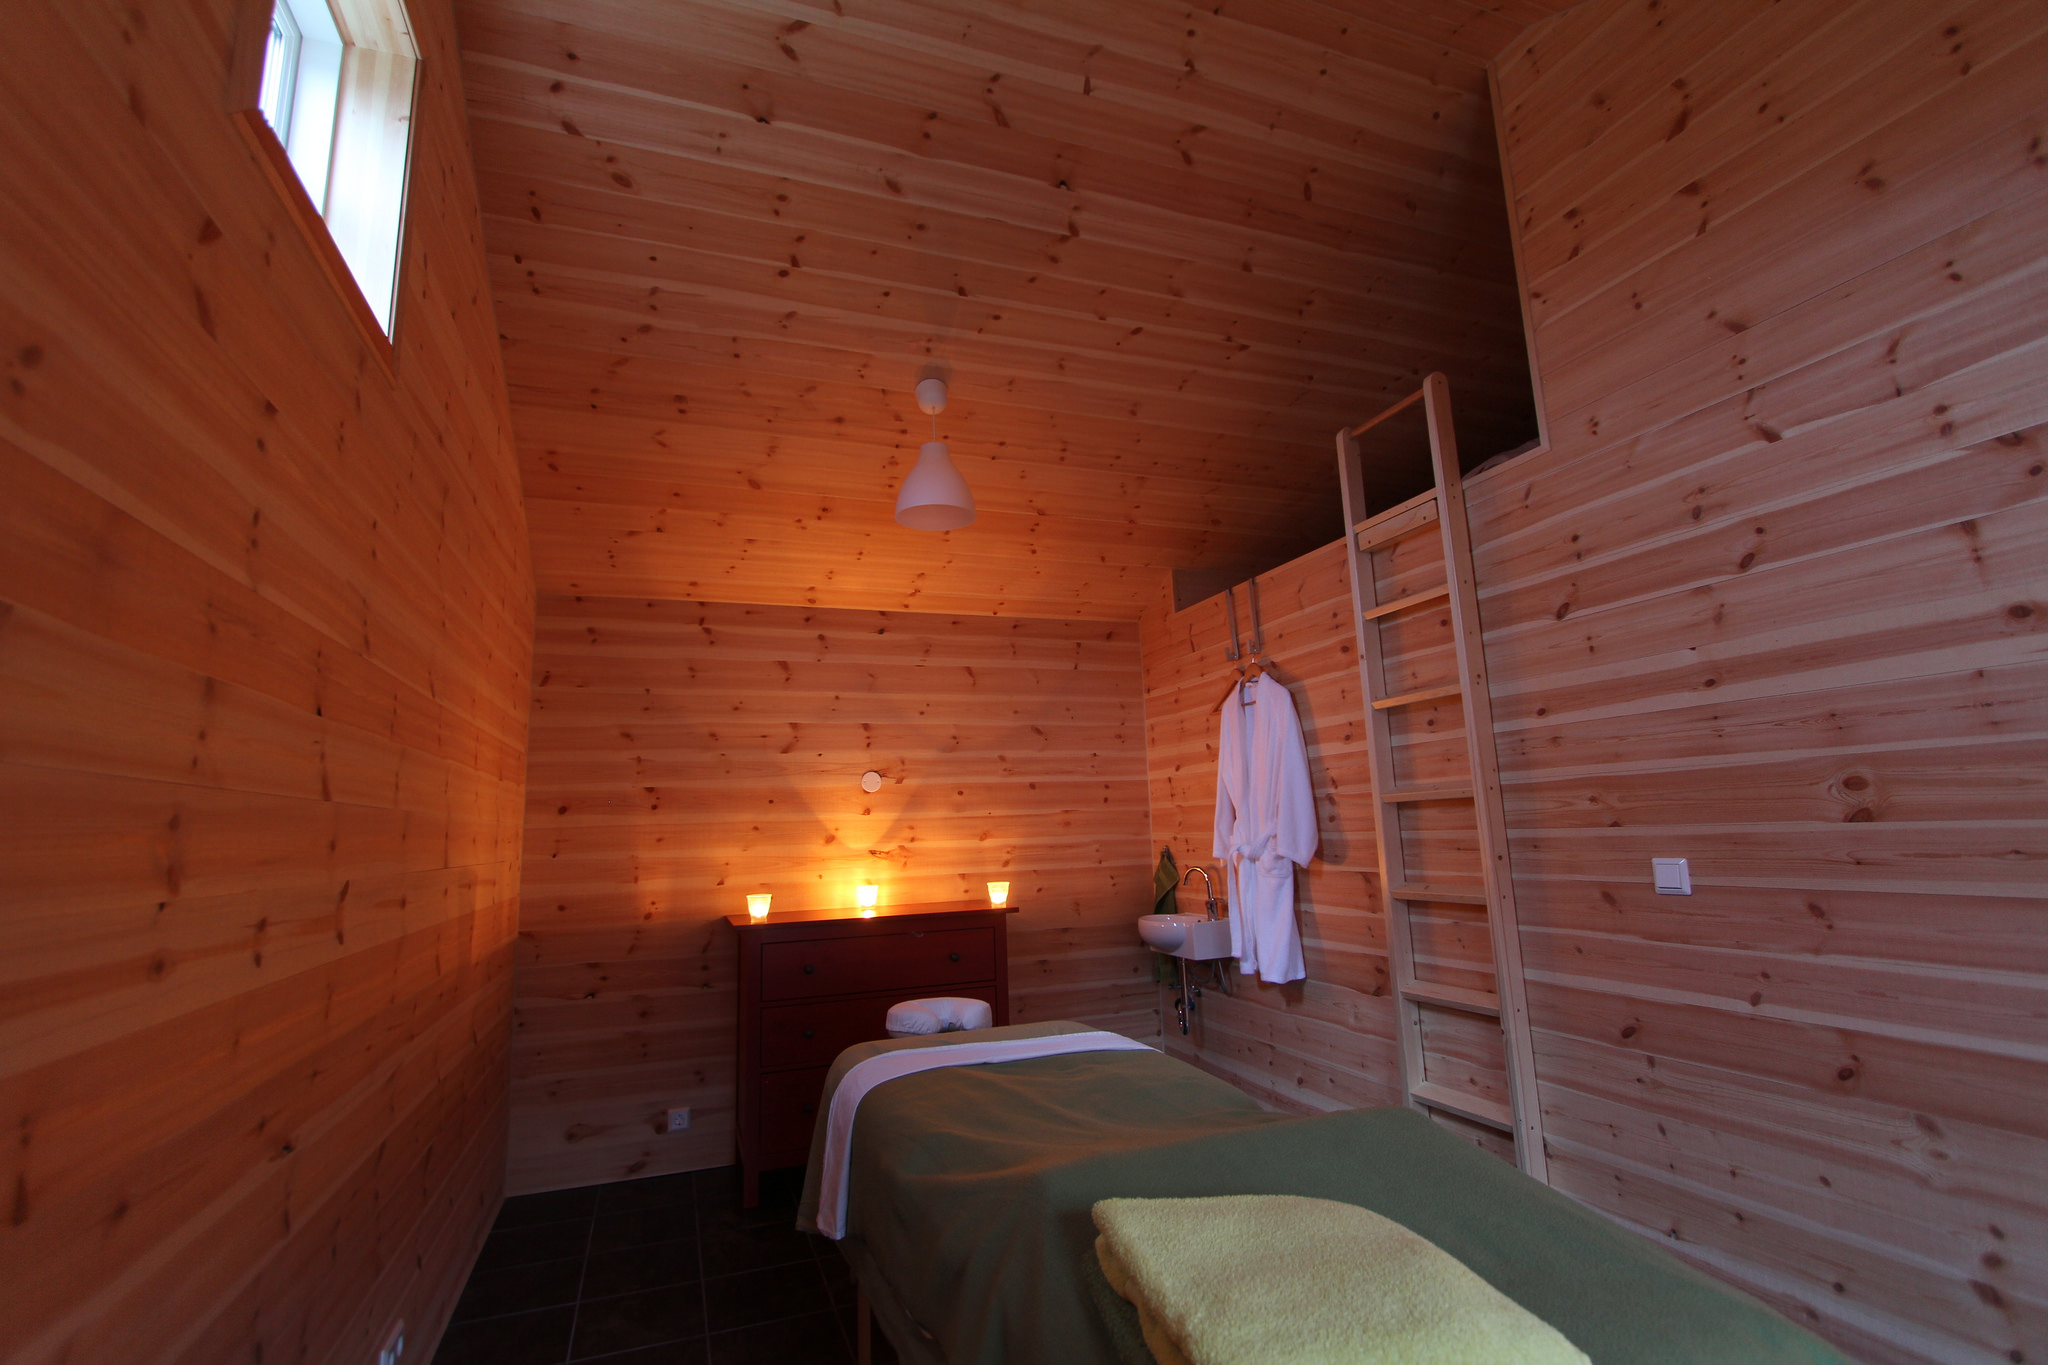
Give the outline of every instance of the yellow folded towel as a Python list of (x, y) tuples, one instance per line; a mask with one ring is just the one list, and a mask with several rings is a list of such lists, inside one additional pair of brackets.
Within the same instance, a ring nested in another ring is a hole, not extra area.
[(1557, 1331), (1490, 1286), (1459, 1261), (1401, 1225), (1356, 1205), (1294, 1196), (1227, 1196), (1184, 1199), (1111, 1199), (1095, 1203), (1096, 1251), (1111, 1287), (1137, 1307), (1148, 1346), (1161, 1365), (1529, 1365), (1591, 1365), (1588, 1357)]

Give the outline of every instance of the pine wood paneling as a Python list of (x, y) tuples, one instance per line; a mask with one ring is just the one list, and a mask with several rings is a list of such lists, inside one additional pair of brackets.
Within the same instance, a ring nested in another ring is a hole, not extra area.
[(451, 16), (436, 0), (410, 0), (424, 53), (397, 341), (389, 366), (374, 353), (228, 114), (224, 97), (234, 5), (39, 5), (10, 11), (8, 68), (0, 86), (0, 671), (0, 1121), (10, 1136), (0, 1160), (0, 1357), (18, 1362), (290, 1360), (360, 1365), (402, 1316), (413, 1357), (431, 1353), (502, 1191), (512, 934), (515, 928), (533, 587), (469, 165)]
[[(550, 596), (541, 598), (537, 634), (523, 899), (515, 990), (511, 1186), (525, 1191), (727, 1164), (732, 1160), (737, 954), (725, 917), (753, 890), (771, 890), (776, 911), (849, 905), (858, 882), (875, 881), (887, 903), (985, 903), (986, 880), (1012, 881), (1009, 944), (1013, 1020), (1077, 1018), (1144, 1038), (1158, 1034), (1157, 1000), (1133, 922), (1150, 904), (1138, 631), (1126, 624)], [(658, 1133), (666, 1107), (693, 1107), (687, 1134)], [(885, 778), (878, 793), (862, 792), (859, 776), (872, 767)]]
[[(1473, 516), (1554, 1183), (1743, 1284), (1870, 1361), (2023, 1361), (2048, 1355), (2043, 1019), (2048, 1017), (2048, 786), (2044, 786), (2048, 368), (2041, 243), (2048, 219), (2048, 11), (2027, 3), (1678, 8), (1593, 0), (1528, 34), (1498, 64), (1506, 158), (1552, 448), (1474, 480)], [(1647, 858), (1690, 857), (1693, 897), (1652, 895)]]
[[(1466, 400), (1459, 427), (1476, 459), (1523, 443), (1535, 427), (1483, 63), (1558, 1), (1305, 4), (1276, 0), (1197, 11), (1163, 1), (786, 6), (758, 1), (462, 0), (459, 10), (497, 304), (519, 430), (538, 577), (543, 591), (1135, 621), (1167, 568), (1272, 565), (1336, 534), (1335, 480), (1320, 452), (1334, 428), (1444, 368)], [(973, 528), (939, 537), (895, 526), (892, 495), (928, 428), (910, 393), (927, 372), (949, 376), (953, 402), (939, 424), (981, 508)]]
[[(1400, 1088), (1373, 822), (1374, 814), (1341, 541), (1283, 565), (1257, 580), (1267, 658), (1295, 700), (1308, 749), (1320, 828), (1319, 854), (1296, 884), (1307, 981), (1278, 987), (1232, 973), (1234, 995), (1204, 986), (1193, 1034), (1183, 1039), (1172, 1018), (1172, 987), (1160, 988), (1167, 1051), (1225, 1077), (1270, 1104), (1304, 1113), (1400, 1102)], [(1211, 854), (1215, 806), (1217, 702), (1237, 674), (1224, 655), (1230, 638), (1224, 602), (1219, 595), (1176, 613), (1166, 593), (1143, 618), (1148, 774), (1154, 846), (1170, 845), (1181, 868), (1210, 867), (1220, 899), (1224, 890), (1223, 868)], [(1200, 913), (1201, 881), (1181, 891), (1181, 908)], [(1236, 589), (1243, 639), (1251, 639), (1247, 593)], [(1434, 649), (1447, 657), (1451, 648), (1447, 632)], [(1432, 647), (1422, 645), (1412, 657), (1424, 661)]]
[[(2041, 934), (2048, 825), (2043, 759), (2048, 573), (2042, 543), (2048, 340), (2040, 294), (2048, 19), (2037, 6), (1989, 2), (1931, 11), (1874, 0), (1811, 16), (1758, 5), (1655, 10), (1595, 0), (1532, 30), (1497, 65), (1510, 179), (1552, 448), (1472, 480), (1473, 522), (1554, 1181), (1875, 1361), (2026, 1360), (2048, 1351), (2048, 1265), (2041, 1258), (2048, 963)], [(1341, 807), (1345, 711), (1303, 706), (1325, 814), (1325, 857), (1302, 881), (1310, 980), (1298, 989), (1204, 996), (1205, 1031), (1168, 1045), (1285, 1108), (1390, 1101), (1395, 1070), (1387, 1011), (1354, 974), (1384, 950), (1371, 878), (1337, 879), (1331, 831), (1357, 844), (1370, 803)], [(1144, 618), (1154, 830), (1186, 858), (1206, 851), (1224, 615), (1217, 603)], [(1267, 636), (1302, 699), (1351, 672), (1325, 656), (1350, 634), (1333, 580), (1328, 618)], [(1445, 905), (1418, 924), (1420, 951), (1443, 980), (1474, 978), (1473, 924)], [(1415, 714), (1405, 752), (1419, 781), (1443, 767), (1446, 716)], [(1421, 612), (1390, 667), (1419, 688), (1442, 662)], [(1696, 895), (1655, 897), (1646, 860), (1690, 856)], [(1351, 895), (1361, 933), (1331, 935), (1331, 889)], [(1446, 1033), (1432, 1063), (1470, 1069), (1472, 1051)]]

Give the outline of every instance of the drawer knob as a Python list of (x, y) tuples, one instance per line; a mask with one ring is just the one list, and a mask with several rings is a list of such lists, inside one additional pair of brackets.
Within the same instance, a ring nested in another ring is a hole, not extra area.
[(815, 1104), (806, 1104), (802, 1106), (802, 1113), (806, 1115), (813, 1115), (815, 1112)]
[(814, 975), (816, 970), (814, 964), (803, 964), (802, 972), (806, 975)]
[(959, 952), (953, 952), (949, 954), (949, 961), (953, 963), (957, 963), (961, 960)]
[(806, 1028), (802, 1030), (802, 1037), (807, 1040), (815, 1038), (815, 1028)]

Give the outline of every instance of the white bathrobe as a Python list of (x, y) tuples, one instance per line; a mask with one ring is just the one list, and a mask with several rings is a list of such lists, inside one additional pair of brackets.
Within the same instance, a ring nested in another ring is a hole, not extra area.
[(1294, 868), (1311, 860), (1318, 846), (1318, 830), (1303, 738), (1292, 699), (1285, 685), (1263, 675), (1235, 690), (1223, 705), (1213, 855), (1226, 860), (1232, 943), (1242, 970), (1272, 984), (1301, 979), (1306, 976), (1294, 910)]

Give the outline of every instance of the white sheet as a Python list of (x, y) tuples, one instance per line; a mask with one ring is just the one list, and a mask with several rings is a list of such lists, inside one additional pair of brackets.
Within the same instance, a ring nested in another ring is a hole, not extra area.
[(835, 1240), (844, 1235), (847, 1206), (847, 1171), (852, 1127), (860, 1101), (876, 1086), (905, 1075), (943, 1067), (999, 1063), (1060, 1054), (1107, 1050), (1150, 1050), (1146, 1044), (1112, 1033), (1095, 1031), (1036, 1038), (970, 1043), (895, 1051), (857, 1064), (846, 1072), (831, 1099), (821, 1167), (817, 1222), (820, 1233)]

